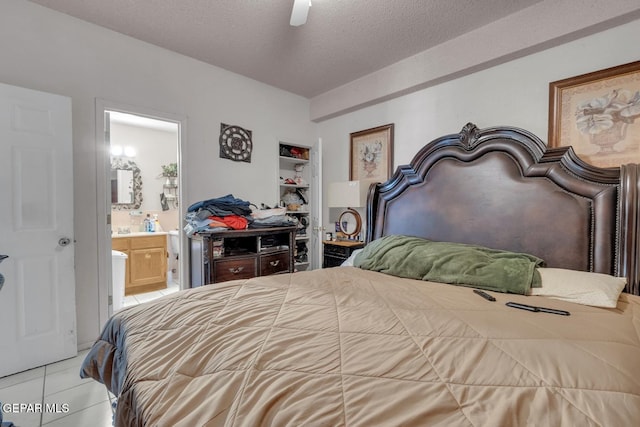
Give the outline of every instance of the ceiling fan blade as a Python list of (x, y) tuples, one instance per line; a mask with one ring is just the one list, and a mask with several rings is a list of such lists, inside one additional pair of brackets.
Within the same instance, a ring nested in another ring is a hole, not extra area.
[(309, 8), (311, 4), (310, 0), (294, 0), (294, 2), (290, 20), (290, 26), (299, 26), (305, 24), (307, 19)]

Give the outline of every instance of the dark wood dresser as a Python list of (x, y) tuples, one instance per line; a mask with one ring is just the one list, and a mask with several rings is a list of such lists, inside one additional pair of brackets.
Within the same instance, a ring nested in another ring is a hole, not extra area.
[(348, 240), (343, 240), (331, 241), (325, 240), (323, 243), (324, 250), (323, 251), (323, 268), (326, 268), (340, 266), (352, 254), (354, 250), (364, 247), (364, 242)]
[(273, 227), (271, 228), (217, 231), (198, 234), (190, 237), (189, 249), (190, 253), (191, 273), (190, 281), (192, 287), (238, 279), (243, 279), (274, 274), (294, 272), (293, 254), (295, 245), (295, 237), (296, 227)]

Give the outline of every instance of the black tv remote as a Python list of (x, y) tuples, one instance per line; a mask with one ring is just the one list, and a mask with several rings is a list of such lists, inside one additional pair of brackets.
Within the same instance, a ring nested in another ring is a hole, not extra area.
[(544, 307), (532, 306), (524, 304), (512, 302), (507, 302), (506, 305), (510, 307), (535, 312), (541, 312), (569, 316), (570, 312), (563, 310), (548, 308)]
[(479, 295), (489, 301), (496, 301), (496, 299), (494, 297), (487, 293), (481, 290), (475, 289), (474, 288), (473, 292)]

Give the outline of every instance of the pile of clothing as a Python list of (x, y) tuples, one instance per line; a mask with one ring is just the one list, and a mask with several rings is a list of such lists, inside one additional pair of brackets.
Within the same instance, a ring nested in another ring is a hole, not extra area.
[(253, 211), (251, 202), (236, 198), (231, 194), (221, 197), (200, 201), (189, 206), (185, 219), (187, 223), (184, 230), (188, 237), (197, 233), (226, 230), (230, 229), (239, 230), (250, 228), (277, 227), (297, 225), (297, 219), (285, 215), (285, 210), (276, 209), (260, 210)]
[(253, 221), (251, 223), (250, 228), (282, 227), (287, 226), (298, 226), (298, 219), (294, 217), (286, 215), (286, 208), (272, 208), (263, 205), (263, 209), (253, 211), (252, 214)]
[(199, 232), (206, 231), (232, 229), (247, 229), (252, 212), (249, 202), (236, 198), (231, 193), (225, 196), (206, 200), (195, 203), (188, 207), (185, 219), (187, 223), (184, 229), (185, 233), (189, 236)]

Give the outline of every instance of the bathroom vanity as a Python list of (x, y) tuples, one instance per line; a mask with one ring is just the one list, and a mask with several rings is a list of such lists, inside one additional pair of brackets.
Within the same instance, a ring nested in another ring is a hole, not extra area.
[(140, 232), (128, 234), (116, 234), (112, 236), (112, 249), (122, 252), (127, 254), (125, 280), (125, 295), (131, 295), (163, 289), (167, 288), (167, 232)]

